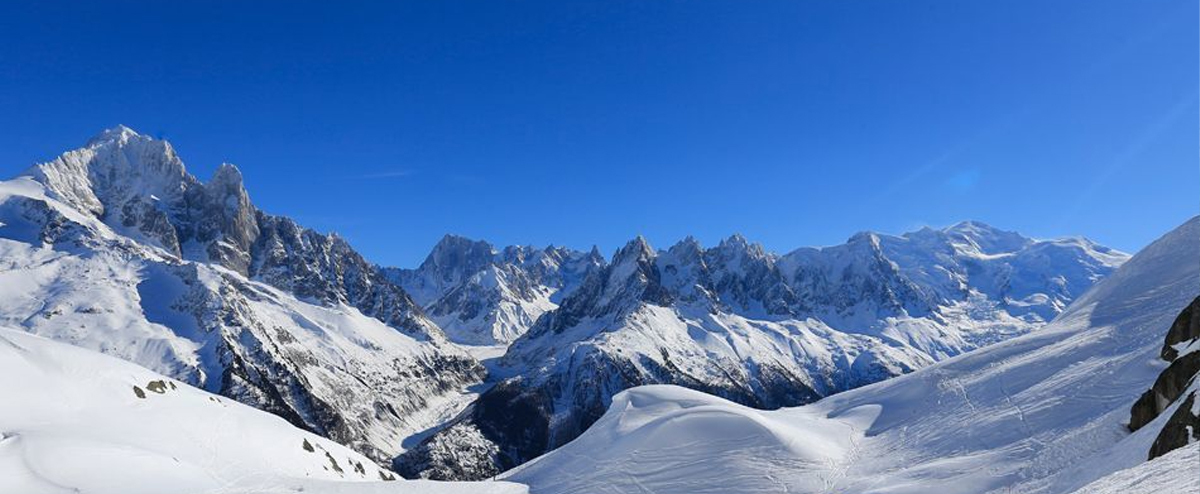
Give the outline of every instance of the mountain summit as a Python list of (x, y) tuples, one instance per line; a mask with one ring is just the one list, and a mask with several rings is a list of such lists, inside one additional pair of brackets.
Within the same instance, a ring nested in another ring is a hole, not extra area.
[(0, 274), (0, 323), (130, 360), (174, 378), (276, 414), (301, 427), (322, 434), (382, 461), (397, 453), (402, 437), (431, 426), (419, 413), (481, 379), (485, 370), (476, 360), (452, 344), (407, 294), (339, 237), (304, 228), (288, 218), (265, 213), (253, 205), (236, 166), (223, 164), (206, 184), (190, 174), (170, 144), (119, 126), (99, 134), (83, 147), (31, 168), (22, 178), (0, 183), (0, 258), (8, 269)]

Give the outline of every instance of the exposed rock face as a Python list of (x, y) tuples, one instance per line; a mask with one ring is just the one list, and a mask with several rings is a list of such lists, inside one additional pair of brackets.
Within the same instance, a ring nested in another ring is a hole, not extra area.
[(425, 308), (426, 312), (445, 332), (452, 341), (474, 345), (506, 344), (520, 336), (544, 313), (554, 309), (561, 300), (576, 289), (590, 272), (604, 265), (604, 260), (596, 250), (587, 253), (551, 246), (542, 249), (512, 245), (499, 251), (488, 243), (448, 234), (441, 240), (422, 264), (415, 270), (389, 268), (384, 271), (390, 279), (403, 287)]
[[(1049, 320), (1090, 285), (1119, 266), (1128, 256), (1079, 239), (1037, 241), (975, 223), (965, 223), (943, 230), (928, 229), (898, 237), (869, 233), (855, 235), (844, 245), (820, 249), (801, 249), (780, 258), (736, 235), (707, 250), (691, 237), (664, 251), (656, 251), (640, 236), (618, 250), (607, 265), (592, 272), (557, 308), (541, 316), (526, 333), (512, 343), (499, 365), (510, 378), (481, 396), (469, 412), (395, 461), (402, 475), (449, 479), (483, 478), (512, 467), (575, 438), (604, 412), (615, 394), (630, 387), (647, 384), (677, 384), (764, 409), (803, 404), (829, 394), (885, 379), (991, 342), (1028, 332)], [(457, 449), (475, 453), (458, 456), (443, 454)]]
[(277, 414), (290, 422), (348, 445), (378, 460), (388, 460), (399, 450), (401, 439), (422, 426), (413, 421), (433, 400), (482, 380), (485, 370), (474, 358), (450, 344), (405, 292), (337, 235), (324, 235), (254, 208), (235, 166), (222, 165), (207, 184), (189, 175), (169, 144), (120, 127), (97, 136), (88, 145), (28, 171), (32, 177), (0, 182), (0, 260), (6, 267), (0, 274), (19, 273), (21, 291), (0, 302), (0, 320), (31, 332), (119, 356), (181, 380)]
[(1132, 407), (1129, 427), (1131, 431), (1136, 431), (1146, 426), (1173, 407), (1174, 411), (1162, 427), (1149, 453), (1150, 460), (1200, 439), (1200, 407), (1195, 406), (1198, 389), (1196, 376), (1200, 374), (1200, 297), (1198, 297), (1180, 313), (1168, 331), (1161, 357), (1171, 363), (1158, 377), (1150, 390), (1146, 391)]
[(1168, 331), (1161, 356), (1164, 360), (1173, 361), (1179, 357), (1178, 345), (1185, 342), (1184, 348), (1200, 338), (1200, 296), (1185, 309), (1181, 312)]

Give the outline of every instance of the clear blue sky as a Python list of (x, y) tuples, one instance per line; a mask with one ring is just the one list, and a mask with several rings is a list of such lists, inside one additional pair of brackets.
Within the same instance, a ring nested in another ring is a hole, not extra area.
[(172, 141), (192, 171), (205, 180), (222, 160), (240, 165), (254, 201), (268, 212), (287, 215), (322, 231), (338, 231), (377, 263), (414, 266), (443, 233), (452, 232), (495, 242), (614, 249), (640, 232), (661, 248), (690, 233), (709, 245), (737, 231), (775, 251), (841, 242), (858, 230), (893, 232), (973, 218), (1038, 237), (1083, 234), (1123, 250), (1136, 250), (1200, 210), (1198, 6), (1196, 0), (960, 1), (437, 1), (386, 6), (351, 2), (281, 3), (189, 2), (4, 2), (0, 9), (0, 175), (7, 176), (83, 143), (100, 129), (120, 123)]

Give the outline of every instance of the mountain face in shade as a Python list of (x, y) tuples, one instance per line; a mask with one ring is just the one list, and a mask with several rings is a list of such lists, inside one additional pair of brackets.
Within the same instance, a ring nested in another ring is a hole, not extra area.
[(1083, 239), (1036, 240), (968, 221), (942, 230), (925, 229), (900, 236), (864, 233), (853, 236), (846, 244), (818, 249), (804, 248), (779, 257), (736, 235), (707, 250), (691, 237), (661, 252), (640, 237), (628, 243), (510, 345), (498, 368), (509, 378), (482, 395), (467, 412), (395, 461), (403, 475), (436, 478), (483, 478), (512, 467), (571, 440), (599, 418), (618, 391), (644, 384), (677, 384), (759, 408), (791, 406), (912, 371), (948, 357), (1032, 331), (1052, 319), (1072, 301), (1129, 257)]
[(252, 205), (237, 168), (223, 164), (207, 184), (188, 174), (169, 143), (120, 127), (102, 133), (85, 146), (30, 169), (23, 177), (0, 183), (0, 262), (4, 263), (0, 317), (8, 325), (131, 360), (164, 374), (282, 416), (295, 424), (339, 441), (380, 460), (395, 453), (403, 436), (428, 426), (413, 419), (441, 397), (481, 380), (484, 370), (476, 360), (450, 343), (407, 294), (339, 237), (306, 229), (287, 218), (266, 214)]

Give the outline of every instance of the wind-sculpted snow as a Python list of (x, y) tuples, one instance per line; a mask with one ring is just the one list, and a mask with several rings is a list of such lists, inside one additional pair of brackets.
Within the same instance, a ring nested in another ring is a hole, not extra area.
[(524, 493), (523, 486), (501, 483), (462, 485), (400, 481), (366, 457), (332, 441), (293, 427), (279, 418), (144, 369), (131, 363), (10, 329), (0, 328), (0, 393), (8, 405), (0, 407), (0, 492), (27, 494), (87, 493), (92, 494), (232, 493), (337, 492), (356, 493), (461, 492)]
[(610, 492), (742, 492), (971, 493), (1008, 492), (1048, 493), (1113, 492), (1142, 475), (1155, 476), (1144, 484), (1174, 488), (1194, 484), (1195, 468), (1182, 468), (1181, 456), (1196, 454), (1192, 446), (1140, 466), (1170, 413), (1164, 413), (1134, 434), (1126, 429), (1129, 408), (1162, 368), (1159, 359), (1164, 333), (1200, 288), (1200, 216), (1153, 243), (1070, 306), (1056, 320), (1037, 332), (983, 348), (883, 382), (834, 395), (808, 406), (760, 412), (672, 387), (638, 387), (618, 396), (599, 421), (572, 442), (502, 476), (529, 485), (534, 493), (581, 492)]
[[(485, 369), (472, 357), (448, 342), (404, 292), (336, 236), (318, 234), (284, 218), (267, 215), (250, 207), (235, 168), (223, 166), (212, 181), (203, 185), (185, 173), (169, 146), (121, 128), (103, 134), (86, 147), (33, 170), (46, 184), (26, 177), (0, 183), (0, 323), (133, 361), (171, 377), (279, 415), (293, 423), (347, 445), (378, 460), (397, 454), (402, 438), (429, 427), (422, 417), (425, 410), (481, 380)], [(131, 221), (117, 213), (132, 204), (149, 205), (164, 222)], [(197, 198), (227, 197), (214, 204)]]
[[(828, 465), (855, 453), (864, 431), (879, 411), (877, 406), (867, 406), (831, 419), (801, 408), (766, 411), (753, 409), (706, 394), (675, 386), (639, 386), (616, 395), (608, 412), (586, 434), (547, 455), (504, 474), (504, 478), (518, 482), (532, 482), (533, 492), (582, 492), (597, 493), (660, 492), (715, 493), (752, 492), (821, 492), (831, 486), (820, 479), (808, 483), (802, 473), (811, 467)], [(539, 481), (552, 477), (559, 480), (553, 484)]]
[[(839, 392), (900, 375), (967, 351), (1033, 331), (1059, 313), (1073, 298), (1124, 262), (1127, 256), (1080, 239), (1038, 241), (976, 223), (964, 223), (942, 230), (927, 229), (901, 236), (860, 233), (841, 246), (798, 250), (780, 258), (736, 235), (707, 250), (691, 237), (664, 251), (656, 251), (641, 236), (627, 244), (512, 344), (500, 362), (498, 374), (513, 377), (486, 393), (455, 423), (396, 460), (397, 470), (405, 475), (439, 478), (482, 478), (517, 465), (574, 438), (600, 417), (616, 392), (643, 384), (674, 384), (714, 394), (745, 405), (766, 408), (800, 405)], [(456, 446), (479, 454), (445, 455)], [(527, 411), (519, 418), (506, 412), (512, 408)]]

